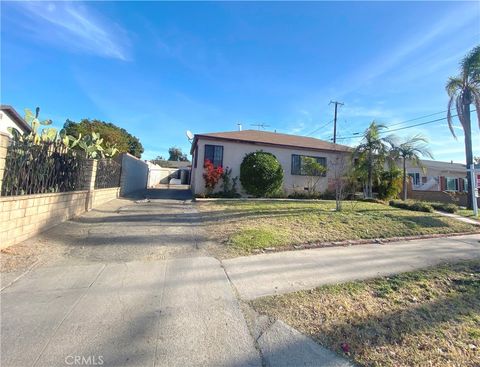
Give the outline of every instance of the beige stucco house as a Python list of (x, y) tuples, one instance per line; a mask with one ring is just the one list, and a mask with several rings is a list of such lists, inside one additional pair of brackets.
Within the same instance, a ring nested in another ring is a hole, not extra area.
[(11, 137), (11, 133), (7, 130), (10, 128), (14, 128), (21, 133), (27, 133), (31, 132), (31, 128), (28, 124), (18, 113), (12, 106), (6, 105), (0, 105), (0, 133), (3, 133)]
[[(321, 192), (326, 191), (335, 175), (332, 166), (342, 157), (346, 160), (350, 159), (349, 153), (351, 148), (343, 145), (335, 144), (314, 138), (262, 131), (252, 130), (235, 131), (201, 134), (196, 134), (192, 142), (191, 152), (192, 158), (191, 186), (193, 194), (197, 195), (205, 193), (205, 183), (203, 177), (205, 160), (209, 159), (217, 166), (228, 167), (232, 169), (232, 177), (240, 176), (240, 166), (246, 154), (260, 150), (274, 154), (284, 169), (284, 192), (289, 193), (296, 191), (302, 192), (306, 191), (308, 177), (304, 173), (302, 169), (302, 157), (314, 157), (319, 162), (327, 167), (327, 173), (321, 177), (316, 185), (316, 191)], [(239, 181), (238, 183), (239, 193), (245, 195)]]
[(467, 191), (467, 174), (466, 165), (457, 163), (428, 160), (421, 160), (421, 167), (415, 166), (408, 162), (407, 163), (407, 173), (411, 178), (413, 190), (424, 191), (449, 191), (462, 192)]

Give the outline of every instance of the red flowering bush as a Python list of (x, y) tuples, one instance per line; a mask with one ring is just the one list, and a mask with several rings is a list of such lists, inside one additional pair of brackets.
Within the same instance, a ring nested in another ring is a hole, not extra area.
[(203, 177), (205, 181), (205, 186), (207, 190), (208, 193), (212, 193), (215, 187), (221, 178), (224, 172), (223, 168), (220, 166), (216, 167), (215, 168), (213, 164), (210, 160), (206, 160), (204, 166), (205, 172), (203, 173)]

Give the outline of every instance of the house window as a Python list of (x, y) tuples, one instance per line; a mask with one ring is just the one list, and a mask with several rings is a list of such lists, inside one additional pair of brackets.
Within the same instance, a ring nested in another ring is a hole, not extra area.
[(215, 145), (205, 145), (205, 150), (204, 161), (209, 160), (213, 163), (214, 167), (223, 166), (223, 146)]
[(447, 177), (446, 178), (446, 190), (451, 191), (458, 191), (458, 182), (457, 178)]
[[(306, 176), (307, 174), (305, 167), (305, 159), (308, 158), (312, 158), (314, 159), (320, 164), (324, 167), (326, 167), (326, 158), (324, 157), (317, 157), (301, 155), (292, 154), (291, 174), (294, 175), (302, 175)], [(326, 172), (319, 172), (314, 176), (326, 176)]]
[(194, 168), (197, 168), (198, 160), (198, 145), (196, 145), (194, 152)]
[(418, 173), (410, 173), (408, 174), (412, 179), (413, 185), (419, 185), (420, 183), (420, 174)]

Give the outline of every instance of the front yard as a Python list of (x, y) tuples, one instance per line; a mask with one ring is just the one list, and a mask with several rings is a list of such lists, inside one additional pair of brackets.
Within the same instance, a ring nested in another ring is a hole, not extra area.
[(239, 201), (218, 201), (198, 202), (196, 205), (200, 213), (204, 226), (212, 240), (223, 245), (216, 255), (226, 257), (251, 254), (265, 248), (290, 249), (302, 244), (318, 244), (349, 240), (355, 240), (453, 233), (479, 231), (475, 226), (436, 214), (403, 210), (376, 203), (360, 202), (344, 202), (344, 211), (334, 212), (335, 201), (275, 201), (263, 200)]
[(262, 298), (251, 302), (251, 306), (258, 312), (284, 321), (324, 346), (348, 357), (359, 364), (369, 366), (480, 366), (480, 260), (451, 265), (445, 265), (390, 277), (325, 286), (309, 291), (301, 291), (285, 295)]
[(459, 209), (457, 213), (458, 214), (464, 217), (475, 220), (480, 221), (480, 217), (475, 217), (474, 214), (473, 210), (467, 209)]

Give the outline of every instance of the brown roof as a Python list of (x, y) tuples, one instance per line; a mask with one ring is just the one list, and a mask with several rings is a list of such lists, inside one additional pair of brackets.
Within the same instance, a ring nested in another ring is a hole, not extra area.
[(23, 131), (23, 132), (28, 133), (32, 131), (32, 129), (28, 123), (24, 120), (12, 106), (8, 105), (0, 105), (0, 110), (5, 112)]
[(336, 144), (318, 139), (309, 137), (256, 130), (244, 130), (240, 131), (236, 131), (200, 134), (195, 134), (191, 150), (192, 155), (199, 137), (212, 140), (227, 140), (242, 143), (246, 143), (263, 145), (278, 146), (300, 149), (310, 150), (335, 151), (342, 151), (346, 152), (351, 151), (350, 147), (344, 145)]

